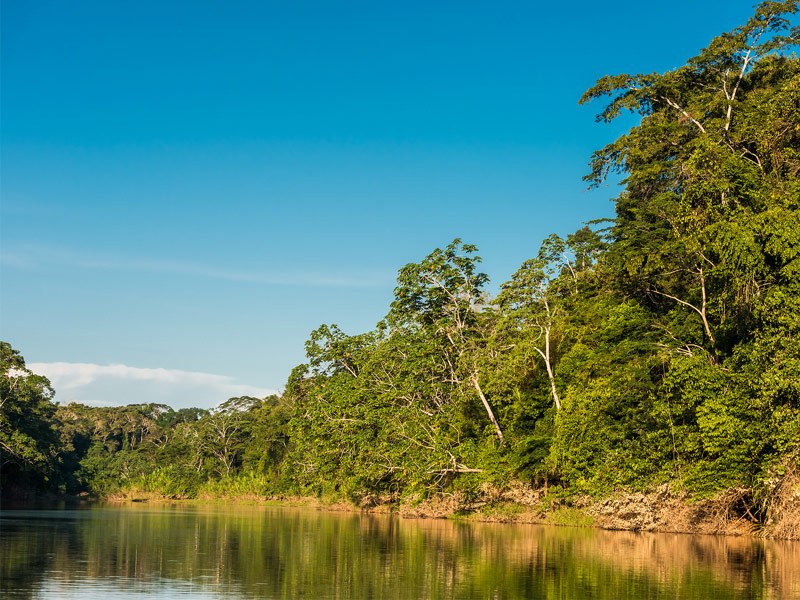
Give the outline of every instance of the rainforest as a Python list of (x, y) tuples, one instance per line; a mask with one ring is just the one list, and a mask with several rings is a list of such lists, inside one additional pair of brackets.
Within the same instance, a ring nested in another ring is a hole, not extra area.
[[(154, 403), (105, 407), (57, 403), (50, 382), (27, 369), (21, 351), (3, 341), (0, 380), (0, 455), (3, 500), (32, 498), (43, 494), (131, 498), (312, 498), (366, 508), (381, 507), (434, 516), (479, 514), (636, 528), (729, 532), (730, 527), (790, 539), (800, 537), (800, 62), (796, 54), (800, 31), (789, 22), (798, 2), (763, 2), (745, 24), (712, 40), (700, 53), (672, 72), (604, 76), (579, 99), (604, 122), (634, 112), (639, 124), (591, 156), (587, 186), (622, 180), (613, 219), (589, 222), (570, 234), (532, 243), (531, 258), (492, 293), (476, 246), (460, 239), (448, 240), (401, 268), (385, 317), (368, 332), (344, 332), (335, 324), (321, 324), (306, 341), (306, 362), (293, 369), (280, 396), (229, 398), (212, 410), (172, 408)], [(704, 514), (678, 526), (660, 511), (668, 504)], [(639, 516), (619, 521), (625, 510)]]

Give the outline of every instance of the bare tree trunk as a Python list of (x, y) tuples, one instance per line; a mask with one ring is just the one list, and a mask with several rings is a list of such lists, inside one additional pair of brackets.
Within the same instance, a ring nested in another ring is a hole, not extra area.
[(547, 371), (551, 387), (551, 391), (557, 410), (561, 410), (561, 404), (556, 389), (555, 380), (550, 361), (549, 356), (548, 356), (545, 361)]
[(546, 332), (546, 347), (544, 352), (536, 346), (535, 350), (541, 355), (544, 360), (549, 380), (551, 387), (551, 391), (557, 410), (561, 410), (561, 404), (557, 392), (554, 375), (551, 364), (549, 353), (549, 328)]
[(551, 391), (557, 410), (561, 410), (561, 404), (557, 392), (554, 375), (551, 362), (550, 341), (550, 332), (552, 325), (552, 319), (549, 304), (545, 298), (544, 303), (548, 318), (547, 325), (541, 327), (545, 334), (545, 339), (544, 350), (534, 346), (534, 348), (541, 356), (544, 360), (549, 380), (551, 387)]
[(504, 437), (501, 429), (485, 396), (479, 384), (477, 374), (473, 374), (472, 378), (472, 382), (485, 408), (490, 419), (496, 430), (499, 439), (502, 444), (504, 441)]

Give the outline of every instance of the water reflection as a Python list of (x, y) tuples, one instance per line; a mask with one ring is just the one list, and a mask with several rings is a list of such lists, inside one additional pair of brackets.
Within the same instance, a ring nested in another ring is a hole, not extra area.
[(547, 599), (696, 598), (733, 599), (800, 598), (800, 544), (767, 542), (742, 538), (635, 533), (519, 525), (500, 525), (434, 521), (408, 521), (381, 515), (321, 513), (313, 510), (266, 507), (133, 504), (77, 510), (5, 511), (0, 514), (0, 590), (6, 598), (79, 598), (83, 600), (136, 597), (251, 598), (524, 598)]

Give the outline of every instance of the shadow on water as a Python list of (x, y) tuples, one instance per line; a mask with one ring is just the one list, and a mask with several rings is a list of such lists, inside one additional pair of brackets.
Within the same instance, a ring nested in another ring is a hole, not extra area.
[(99, 506), (79, 509), (3, 511), (0, 515), (0, 590), (4, 597), (27, 598), (175, 597), (276, 598), (489, 598), (582, 599), (664, 598), (733, 599), (800, 598), (800, 544), (725, 537), (654, 534), (535, 526), (404, 520), (382, 515), (325, 513), (312, 510), (269, 507), (135, 504)]

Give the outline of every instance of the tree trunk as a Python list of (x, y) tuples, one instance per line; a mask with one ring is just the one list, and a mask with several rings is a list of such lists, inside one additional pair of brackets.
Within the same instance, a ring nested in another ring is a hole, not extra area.
[(472, 382), (485, 408), (490, 419), (496, 430), (499, 439), (502, 444), (504, 441), (504, 437), (501, 429), (485, 396), (479, 384), (477, 375), (472, 375)]
[[(543, 327), (545, 334), (545, 347), (544, 351), (536, 346), (534, 348), (544, 360), (549, 380), (551, 387), (551, 391), (557, 410), (561, 410), (561, 405), (556, 388), (554, 374), (552, 368), (550, 356), (550, 325), (548, 322), (548, 326)], [(549, 313), (549, 306), (548, 308), (548, 315)]]

